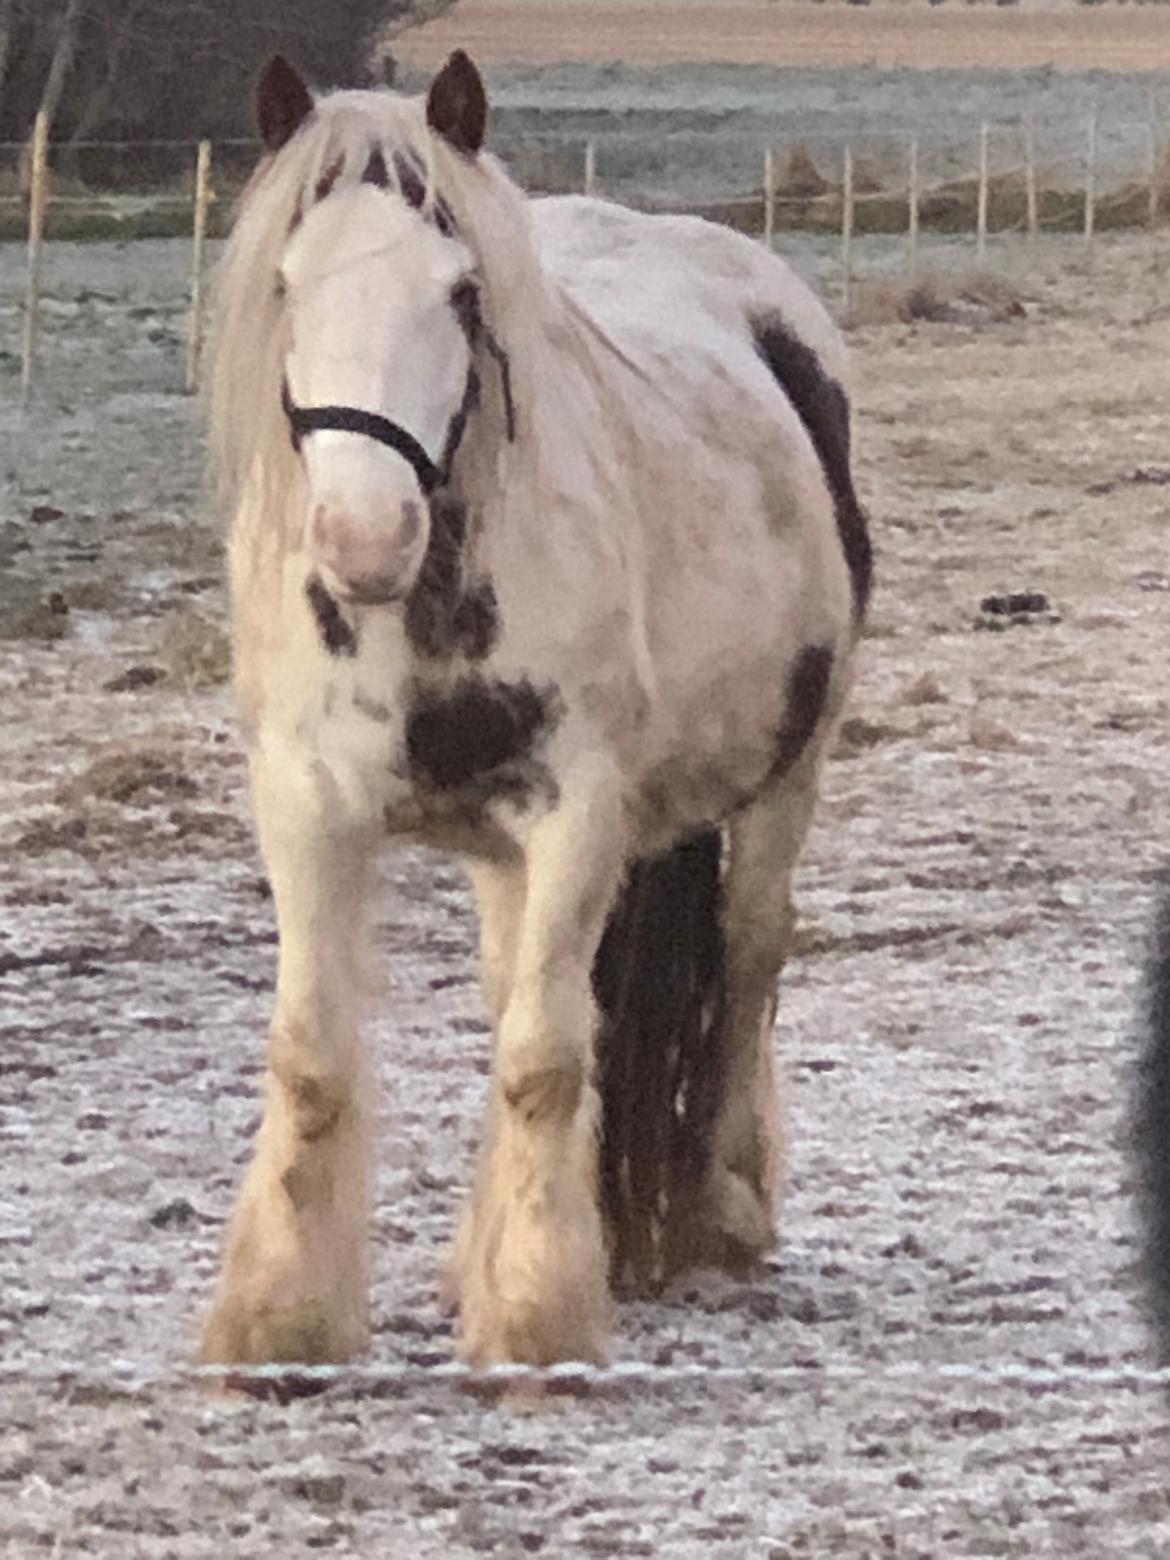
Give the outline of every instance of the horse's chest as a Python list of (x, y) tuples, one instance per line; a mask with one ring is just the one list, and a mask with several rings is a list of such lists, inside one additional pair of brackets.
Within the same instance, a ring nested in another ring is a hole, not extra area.
[[(558, 690), (524, 676), (510, 675), (487, 659), (472, 664), (465, 659), (426, 660), (409, 654), (401, 643), (376, 643), (377, 635), (367, 634), (352, 644), (316, 656), (316, 678), (304, 678), (292, 704), (283, 704), (285, 731), (349, 813), (381, 823), (392, 833), (417, 834), (440, 842), (449, 833), (465, 840), (469, 829), (497, 833), (502, 816), (556, 797), (548, 756), (549, 741), (563, 714)], [(286, 720), (295, 711), (291, 731)]]

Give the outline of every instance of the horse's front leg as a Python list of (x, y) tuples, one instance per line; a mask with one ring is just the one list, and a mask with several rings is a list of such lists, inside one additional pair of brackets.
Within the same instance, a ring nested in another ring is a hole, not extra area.
[(359, 1000), (371, 842), (351, 825), (337, 822), (313, 779), (260, 758), (253, 760), (253, 789), (259, 837), (273, 890), (280, 942), (276, 1003), (268, 1039), (265, 1110), (253, 1158), (231, 1223), (219, 1293), (203, 1335), (201, 1355), (206, 1362), (326, 1362), (344, 1360), (362, 1349), (369, 1338), (366, 1247), (369, 1104), (359, 1044)]
[(620, 794), (611, 774), (595, 771), (563, 783), (559, 805), (535, 824), (525, 842), (526, 887), (504, 1010), (500, 1021), (485, 1143), (460, 1249), (461, 1342), (464, 1354), (476, 1364), (510, 1361), (547, 1364), (563, 1359), (604, 1359), (609, 1307), (606, 1254), (598, 1198), (598, 1101), (593, 1069), (596, 1011), (591, 982), (593, 961), (624, 864)]

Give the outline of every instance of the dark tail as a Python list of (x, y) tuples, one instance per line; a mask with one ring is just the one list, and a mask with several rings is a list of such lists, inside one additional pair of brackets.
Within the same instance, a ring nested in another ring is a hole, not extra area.
[(594, 962), (593, 981), (602, 1016), (598, 1050), (598, 1072), (602, 1105), (601, 1194), (612, 1242), (611, 1276), (615, 1286), (653, 1290), (686, 1263), (695, 1237), (699, 1201), (725, 1070), (726, 959), (722, 918), (721, 835), (715, 829), (690, 839), (664, 855), (636, 862), (630, 869)]
[(1152, 1315), (1157, 1332), (1161, 1362), (1170, 1367), (1170, 892), (1163, 899), (1156, 918), (1146, 983), (1144, 1050), (1140, 1060), (1135, 1125), (1139, 1197), (1144, 1233), (1144, 1266)]

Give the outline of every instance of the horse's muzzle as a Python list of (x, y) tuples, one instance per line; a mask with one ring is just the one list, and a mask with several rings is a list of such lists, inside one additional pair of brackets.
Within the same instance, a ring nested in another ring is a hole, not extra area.
[(321, 503), (315, 508), (310, 528), (309, 550), (312, 563), (330, 592), (339, 599), (358, 605), (387, 605), (404, 599), (412, 589), (421, 567), (426, 545), (426, 529), (422, 506), (410, 499), (375, 520), (358, 519)]

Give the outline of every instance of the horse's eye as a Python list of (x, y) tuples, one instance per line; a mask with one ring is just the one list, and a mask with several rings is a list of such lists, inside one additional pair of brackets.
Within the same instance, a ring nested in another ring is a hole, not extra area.
[(449, 299), (450, 304), (462, 328), (467, 332), (475, 330), (480, 324), (480, 302), (478, 285), (471, 279), (465, 276), (452, 287)]
[(288, 290), (287, 283), (283, 275), (278, 273), (275, 278), (273, 286), (273, 290), (274, 296), (278, 299), (283, 299), (286, 295)]

